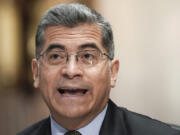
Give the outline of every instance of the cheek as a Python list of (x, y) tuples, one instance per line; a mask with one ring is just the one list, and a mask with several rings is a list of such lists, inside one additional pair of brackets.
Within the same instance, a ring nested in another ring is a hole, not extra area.
[(110, 73), (108, 67), (108, 65), (104, 65), (103, 67), (99, 68), (95, 68), (91, 70), (88, 70), (89, 78), (89, 79), (93, 85), (94, 90), (93, 93), (97, 95), (106, 95), (108, 91), (109, 94), (110, 84)]
[(53, 91), (54, 87), (54, 82), (56, 81), (54, 81), (56, 77), (57, 73), (58, 72), (54, 70), (50, 70), (46, 68), (44, 69), (39, 70), (43, 72), (40, 72), (40, 83), (39, 81), (40, 85), (40, 90), (42, 91), (43, 95), (45, 98), (50, 97), (52, 96), (54, 89)]

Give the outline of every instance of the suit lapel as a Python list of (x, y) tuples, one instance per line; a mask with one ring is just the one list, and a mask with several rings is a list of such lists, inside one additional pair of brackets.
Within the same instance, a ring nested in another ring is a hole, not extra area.
[(43, 121), (45, 122), (42, 122), (39, 128), (35, 134), (32, 135), (51, 135), (51, 131), (50, 122), (50, 118), (48, 118)]
[(123, 115), (123, 111), (119, 109), (118, 108), (111, 100), (109, 100), (108, 107), (104, 120), (102, 126), (100, 130), (100, 134), (98, 135), (127, 135), (127, 132), (125, 124)]

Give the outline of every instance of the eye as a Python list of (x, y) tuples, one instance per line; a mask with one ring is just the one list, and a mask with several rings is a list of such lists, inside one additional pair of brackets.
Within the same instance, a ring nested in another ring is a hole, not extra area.
[(49, 59), (53, 60), (54, 59), (58, 59), (62, 57), (58, 54), (53, 53), (55, 54), (50, 54), (49, 57)]
[(94, 60), (98, 59), (98, 52), (95, 50), (86, 50), (81, 52), (80, 51), (79, 55), (81, 59), (86, 60)]
[(65, 52), (60, 52), (56, 51), (58, 52), (49, 52), (46, 57), (46, 61), (47, 60), (49, 64), (57, 64), (61, 63), (65, 60), (66, 56)]
[(83, 56), (84, 59), (93, 59), (94, 57), (94, 55), (90, 53), (85, 53)]
[(92, 65), (97, 63), (98, 61), (98, 56), (99, 56), (97, 51), (95, 50), (85, 50), (78, 53), (78, 58), (81, 63), (87, 65)]

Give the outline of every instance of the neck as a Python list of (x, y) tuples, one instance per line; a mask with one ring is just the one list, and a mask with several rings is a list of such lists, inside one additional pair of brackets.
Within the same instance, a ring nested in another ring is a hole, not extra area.
[(80, 118), (74, 117), (76, 118), (70, 117), (65, 117), (58, 114), (52, 113), (52, 116), (53, 118), (56, 122), (57, 123), (61, 125), (61, 127), (65, 128), (67, 130), (77, 130), (85, 126), (98, 116), (101, 112), (105, 112), (103, 114), (103, 119), (107, 109), (107, 106), (105, 107), (100, 111), (93, 115), (90, 113), (88, 116), (87, 114), (83, 116), (78, 117)]
[(81, 128), (86, 125), (91, 121), (95, 118), (93, 116), (89, 116), (88, 118), (88, 116), (79, 118), (72, 118), (62, 117), (58, 115), (54, 115), (52, 114), (53, 119), (63, 127), (68, 130), (76, 130)]

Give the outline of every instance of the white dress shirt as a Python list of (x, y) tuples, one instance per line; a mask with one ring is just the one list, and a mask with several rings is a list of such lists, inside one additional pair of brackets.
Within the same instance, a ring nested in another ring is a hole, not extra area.
[[(97, 115), (92, 121), (83, 127), (77, 130), (78, 131), (83, 135), (99, 135), (100, 129), (106, 113), (107, 109), (107, 106), (109, 105), (106, 105), (102, 112)], [(50, 114), (51, 126), (51, 131), (52, 135), (63, 135), (68, 131), (64, 128), (53, 119), (51, 115)]]

